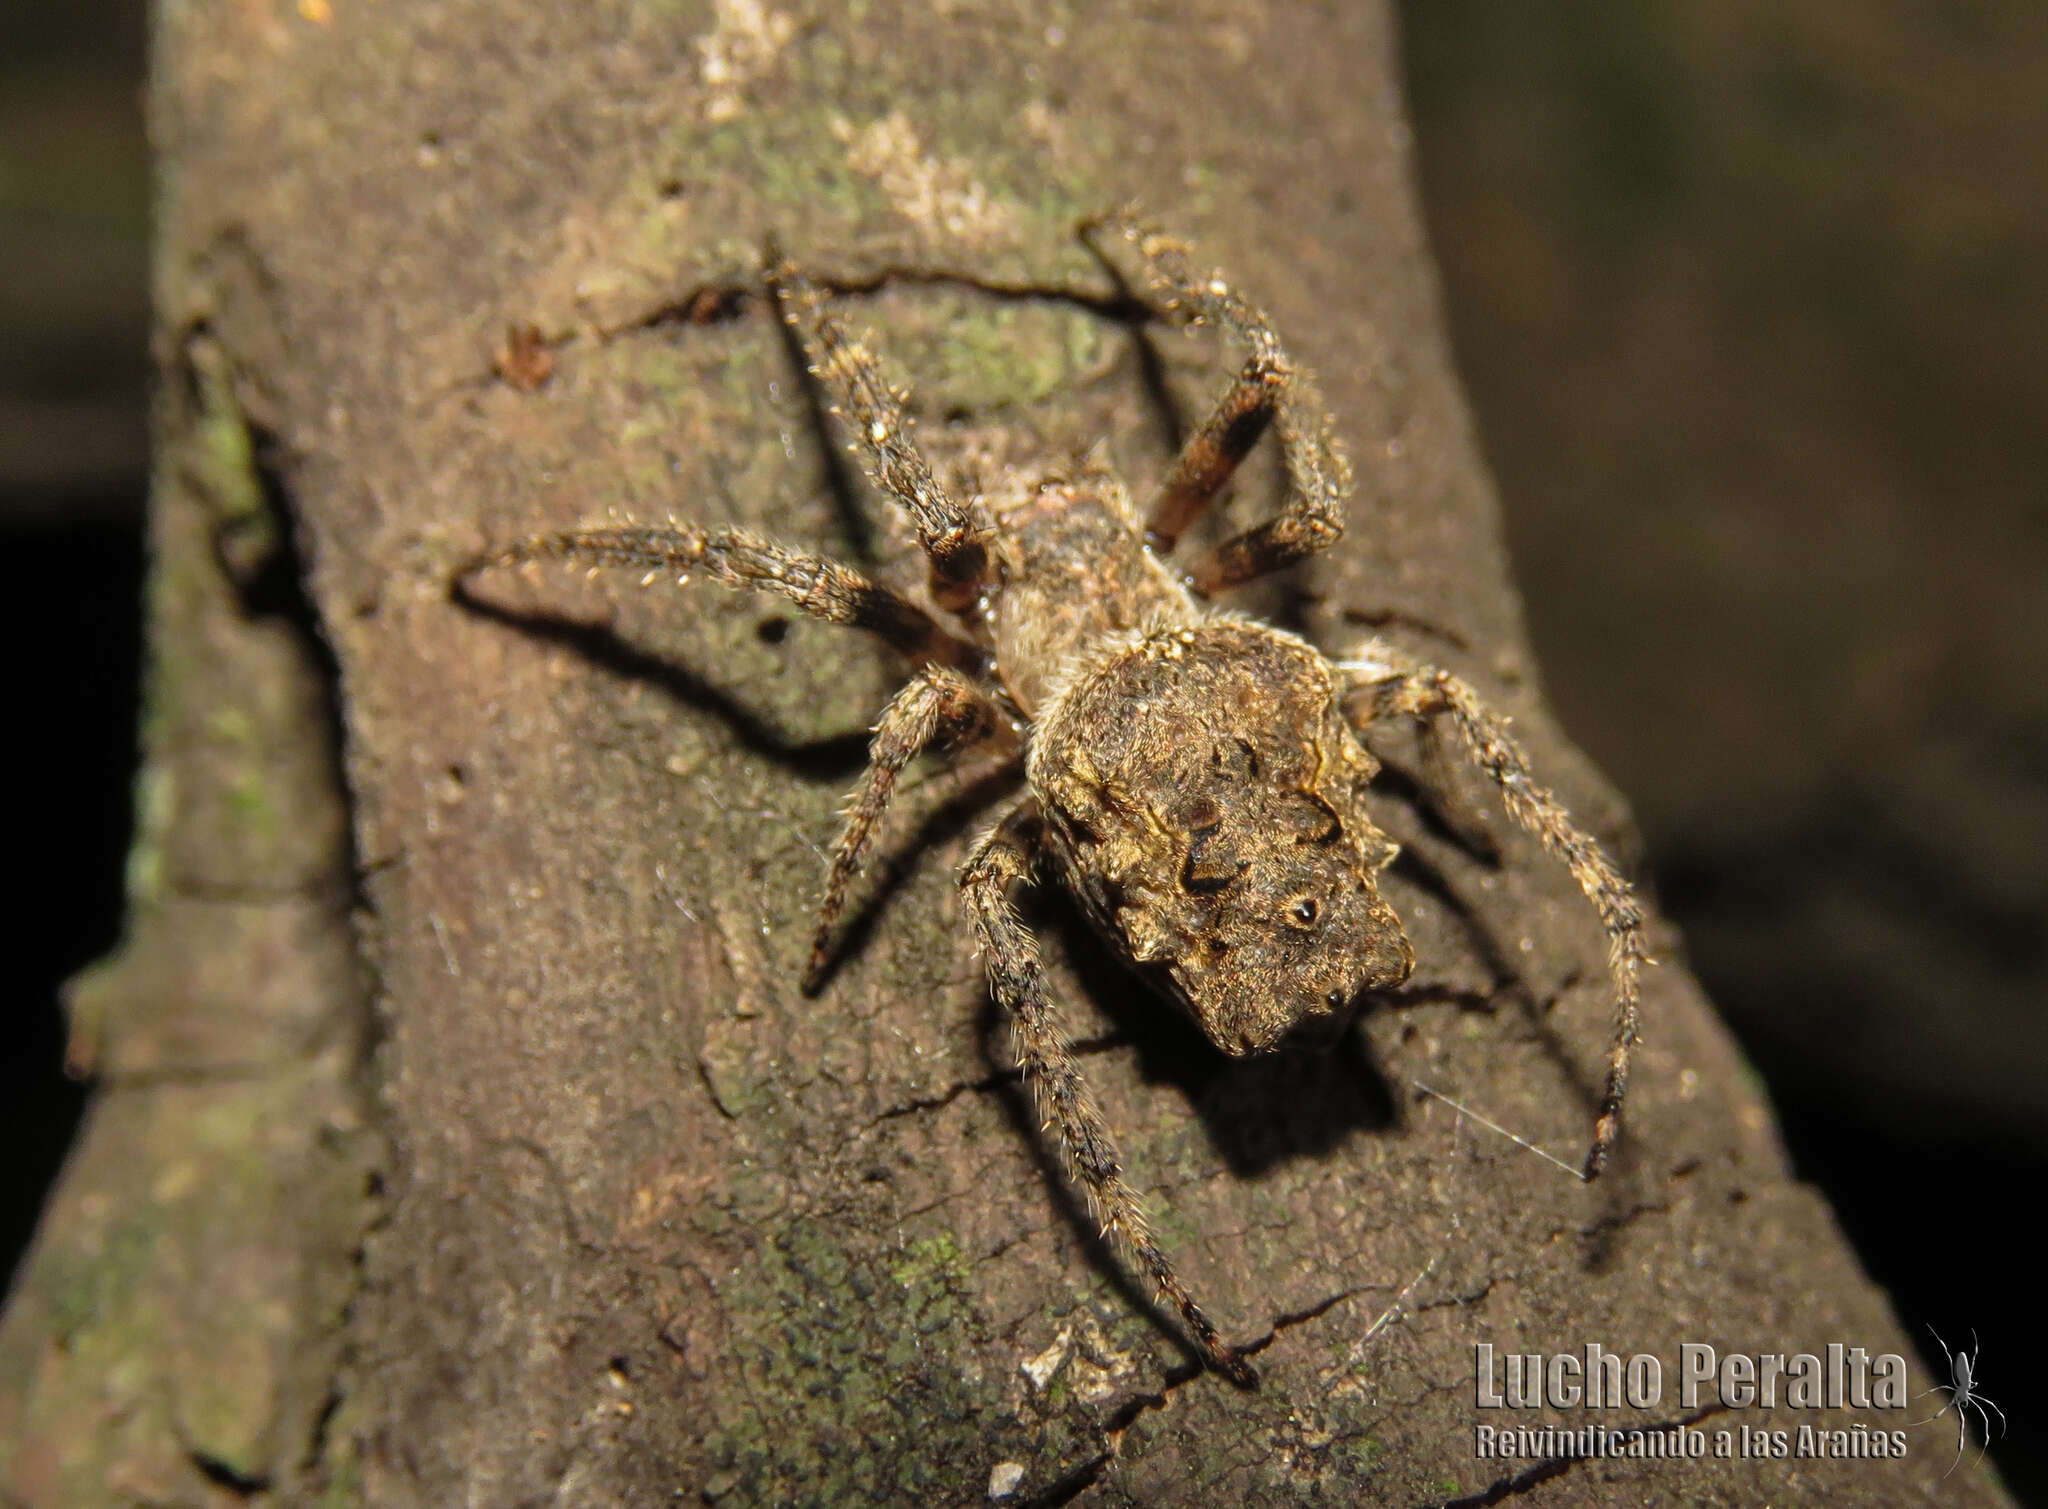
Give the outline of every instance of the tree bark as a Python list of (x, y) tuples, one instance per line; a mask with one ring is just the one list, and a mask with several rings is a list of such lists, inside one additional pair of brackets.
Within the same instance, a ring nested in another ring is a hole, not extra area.
[[(1747, 1353), (1912, 1352), (1814, 1193), (1791, 1179), (1759, 1094), (1661, 929), (1624, 1156), (1588, 1187), (1421, 1091), (1426, 1083), (1569, 1158), (1589, 1130), (1610, 1010), (1598, 928), (1561, 867), (1510, 835), (1491, 864), (1433, 819), (1415, 781), (1393, 780), (1379, 810), (1410, 853), (1389, 881), (1422, 963), (1336, 1052), (1223, 1065), (1050, 903), (1037, 910), (1087, 1065), (1184, 1276), (1265, 1375), (1254, 1393), (1207, 1375), (1098, 1241), (1035, 1134), (952, 892), (952, 873), (1002, 777), (932, 766), (895, 812), (834, 977), (815, 1000), (796, 990), (836, 809), (901, 665), (867, 641), (717, 590), (543, 573), (450, 593), (459, 564), (487, 545), (612, 514), (738, 524), (914, 582), (900, 529), (843, 460), (757, 287), (765, 237), (860, 306), (947, 468), (1053, 461), (1100, 438), (1141, 489), (1223, 373), (1215, 349), (1108, 317), (1111, 281), (1074, 236), (1081, 215), (1133, 199), (1233, 274), (1319, 376), (1359, 467), (1359, 499), (1342, 546), (1259, 604), (1335, 650), (1377, 631), (1479, 683), (1580, 818), (1627, 855), (1627, 814), (1545, 715), (1469, 420), (1452, 377), (1413, 194), (1384, 8), (861, 6), (858, 17), (755, 5), (196, 6), (164, 0), (157, 32), (159, 426), (151, 715), (131, 944), (74, 994), (78, 1049), (104, 1076), (96, 1109), (0, 1331), (0, 1431), (20, 1502), (672, 1503), (1061, 1502), (1759, 1502), (1852, 1489), (1862, 1502), (1918, 1500), (1949, 1465), (1935, 1431), (1914, 1431), (1906, 1461), (1476, 1459), (1476, 1425), (1587, 1424), (1584, 1413), (1477, 1410), (1474, 1352), (1616, 1350), (1662, 1360), (1662, 1403), (1597, 1424), (1900, 1429), (1898, 1410), (1723, 1412), (1678, 1401), (1679, 1343)], [(1232, 505), (1238, 521), (1273, 504), (1272, 476), (1255, 472)], [(1976, 1468), (1941, 1485), (1968, 1503), (2002, 1500)]]

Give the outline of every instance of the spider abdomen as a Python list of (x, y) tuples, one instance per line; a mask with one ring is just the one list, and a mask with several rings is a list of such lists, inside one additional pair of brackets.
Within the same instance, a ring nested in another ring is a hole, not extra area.
[(1229, 616), (1105, 639), (1044, 707), (1029, 767), (1053, 851), (1083, 910), (1229, 1053), (1262, 1052), (1303, 1021), (1341, 1010), (1364, 991), (1391, 988), (1407, 978), (1413, 958), (1398, 921), (1377, 891), (1377, 874), (1395, 851), (1364, 810), (1359, 795), (1378, 767), (1344, 724), (1327, 662), (1303, 641), (1272, 627)]

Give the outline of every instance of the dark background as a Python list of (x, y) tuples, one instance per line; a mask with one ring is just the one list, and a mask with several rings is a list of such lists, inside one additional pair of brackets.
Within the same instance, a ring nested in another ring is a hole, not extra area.
[[(2022, 1498), (2048, 1503), (2048, 1375), (2023, 1223), (2048, 1186), (2048, 957), (2048, 34), (2039, 0), (1729, 0), (1707, 6), (1413, 0), (1403, 10), (1418, 166), (1457, 353), (1502, 490), (1509, 536), (1551, 696), (1571, 730), (1636, 803), (1661, 898), (1685, 929), (1692, 960), (1768, 1082), (1800, 1173), (1820, 1184), (1909, 1327), (1983, 1345), (1979, 1381), (2013, 1421), (1993, 1456)], [(115, 942), (131, 810), (146, 456), (148, 166), (142, 136), (143, 6), (136, 0), (12, 7), (0, 24), (0, 608), (20, 682), (7, 774), (18, 812), (17, 1006), (0, 1066), (0, 1102), (20, 1108), (0, 1184), (0, 1253), (12, 1268), (84, 1102), (62, 1074), (58, 984)]]
[(11, 1007), (0, 1052), (0, 1105), (7, 1106), (9, 1155), (0, 1161), (0, 1257), (11, 1275), (82, 1111), (85, 1091), (61, 1075), (64, 1031), (56, 1005), (61, 981), (111, 949), (119, 934), (135, 760), (147, 443), (149, 175), (140, 108), (145, 49), (143, 0), (82, 0), (68, 5), (9, 4), (0, 8), (0, 584), (0, 641), (9, 651), (8, 734), (0, 743), (13, 837), (9, 850), (15, 895), (6, 926)]

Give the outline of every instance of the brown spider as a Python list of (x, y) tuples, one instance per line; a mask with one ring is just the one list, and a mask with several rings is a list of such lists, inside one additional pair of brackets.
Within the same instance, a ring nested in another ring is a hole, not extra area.
[[(882, 714), (827, 877), (805, 989), (819, 981), (850, 884), (901, 772), (923, 750), (1022, 743), (1029, 791), (975, 847), (959, 877), (995, 998), (1013, 1020), (1020, 1063), (1107, 1237), (1121, 1239), (1217, 1370), (1245, 1385), (1256, 1375), (1197, 1305), (1154, 1238), (1044, 985), (1036, 941), (1010, 905), (1013, 886), (1057, 877), (1109, 944), (1232, 1056), (1268, 1051), (1295, 1027), (1407, 980), (1413, 952), (1376, 879), (1398, 848), (1372, 821), (1362, 798), (1380, 766), (1354, 732), (1376, 718), (1446, 716), (1515, 819), (1565, 862), (1606, 926), (1617, 1004), (1606, 1085), (1582, 1177), (1596, 1176), (1616, 1139), (1638, 1018), (1641, 912), (1628, 883), (1531, 773), (1517, 744), (1466, 683), (1375, 640), (1336, 663), (1294, 634), (1209, 606), (1211, 595), (1300, 560), (1337, 540), (1352, 474), (1308, 376), (1288, 359), (1263, 315), (1215, 275), (1197, 276), (1183, 246), (1118, 216), (1084, 229), (1121, 238), (1140, 260), (1152, 297), (1183, 322), (1216, 324), (1249, 348), (1235, 382), (1181, 452), (1148, 515), (1101, 464), (1087, 461), (1005, 502), (950, 497), (912, 441), (904, 400), (793, 267), (771, 252), (767, 285), (866, 455), (872, 480), (907, 510), (929, 562), (932, 599), (956, 626), (842, 564), (786, 550), (738, 529), (608, 528), (539, 535), (482, 558), (469, 571), (551, 557), (715, 580), (782, 594), (809, 615), (874, 631), (919, 667)], [(1283, 510), (1175, 571), (1166, 557), (1270, 426), (1279, 432), (1290, 486)]]

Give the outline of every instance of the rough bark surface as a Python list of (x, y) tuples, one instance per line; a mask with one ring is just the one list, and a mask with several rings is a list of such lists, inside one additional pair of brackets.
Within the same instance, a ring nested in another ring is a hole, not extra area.
[[(1252, 1394), (1203, 1373), (1106, 1256), (1036, 1139), (951, 886), (992, 781), (932, 767), (895, 815), (840, 968), (816, 1000), (795, 989), (834, 814), (900, 666), (872, 644), (717, 590), (539, 573), (451, 597), (454, 568), (486, 544), (616, 513), (742, 524), (912, 580), (899, 530), (839, 458), (755, 284), (765, 235), (864, 307), (943, 460), (1065, 451), (1101, 437), (1141, 488), (1221, 372), (1212, 348), (1112, 321), (1060, 290), (1112, 291), (1073, 235), (1080, 214), (1133, 198), (1235, 274), (1319, 375), (1358, 463), (1361, 498), (1343, 546), (1264, 603), (1334, 650), (1375, 628), (1482, 686), (1580, 817), (1626, 854), (1627, 815), (1544, 714), (1469, 422), (1452, 379), (1410, 187), (1391, 36), (1380, 7), (1135, 6), (530, 4), (207, 6), (163, 0), (158, 35), (160, 425), (149, 827), (130, 948), (77, 1001), (108, 1084), (0, 1334), (9, 1491), (22, 1502), (751, 1503), (1261, 1503), (1921, 1500), (1949, 1462), (1928, 1430), (1905, 1461), (1478, 1462), (1474, 1424), (1585, 1421), (1474, 1410), (1474, 1350), (1651, 1352), (1665, 1362), (1664, 1403), (1608, 1424), (1903, 1426), (1894, 1412), (1718, 1413), (1676, 1402), (1680, 1341), (1751, 1353), (1912, 1351), (1812, 1192), (1791, 1181), (1755, 1086), (1661, 932), (1625, 1154), (1588, 1188), (1419, 1092), (1432, 1084), (1551, 1148), (1582, 1144), (1610, 1010), (1597, 926), (1560, 868), (1511, 838), (1498, 866), (1475, 859), (1396, 781), (1381, 807), (1411, 853), (1389, 883), (1423, 963), (1336, 1053), (1225, 1067), (1086, 940), (1057, 904), (1041, 912), (1088, 1067), (1187, 1279), (1265, 1374)], [(495, 361), (508, 326), (531, 323), (548, 355)], [(1952, 1501), (2001, 1501), (1972, 1467), (1941, 1483)], [(1256, 474), (1232, 504), (1238, 519), (1273, 498)], [(345, 732), (345, 788), (336, 780), (328, 706)]]

